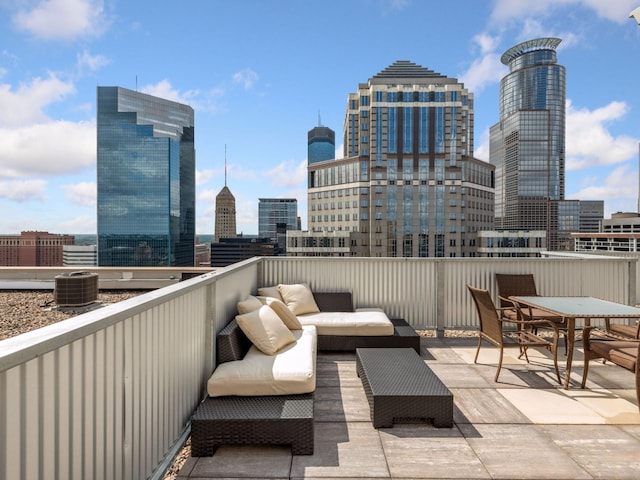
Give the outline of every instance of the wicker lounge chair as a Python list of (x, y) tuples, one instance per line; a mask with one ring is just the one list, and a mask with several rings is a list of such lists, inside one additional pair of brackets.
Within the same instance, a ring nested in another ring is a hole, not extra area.
[(584, 353), (584, 366), (583, 377), (581, 387), (585, 388), (589, 367), (589, 363), (591, 359), (601, 358), (619, 366), (635, 374), (635, 380), (637, 403), (640, 411), (640, 340), (622, 340), (616, 337), (613, 337), (604, 332), (599, 337), (592, 337), (593, 331), (599, 331), (593, 327), (586, 327), (583, 331)]
[[(504, 313), (505, 318), (517, 319), (517, 313), (509, 297), (514, 296), (538, 296), (535, 280), (533, 274), (495, 274), (500, 302), (500, 307), (505, 308)], [(539, 309), (528, 307), (522, 307), (522, 313), (525, 320), (545, 320), (554, 323), (557, 327), (565, 336), (565, 355), (566, 353), (566, 339), (567, 325), (566, 320), (562, 318)], [(534, 329), (534, 333), (537, 333), (537, 329)]]
[[(497, 383), (502, 364), (504, 348), (520, 348), (520, 357), (524, 356), (528, 363), (527, 351), (528, 347), (542, 347), (552, 352), (553, 356), (555, 372), (559, 383), (561, 383), (557, 360), (557, 345), (559, 334), (557, 326), (552, 322), (545, 320), (527, 320), (522, 318), (522, 312), (517, 304), (512, 304), (510, 308), (515, 310), (519, 318), (515, 320), (502, 315), (506, 308), (496, 308), (489, 291), (467, 285), (476, 306), (479, 317), (480, 327), (477, 350), (474, 360), (476, 364), (483, 339), (498, 347), (500, 351), (495, 379)], [(532, 332), (530, 328), (543, 326), (549, 328), (554, 332), (553, 341), (539, 337)], [(515, 330), (505, 330), (504, 325), (512, 326)]]

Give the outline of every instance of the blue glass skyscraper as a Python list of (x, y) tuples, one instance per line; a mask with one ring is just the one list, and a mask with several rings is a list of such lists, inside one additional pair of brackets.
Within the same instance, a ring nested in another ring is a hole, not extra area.
[(521, 43), (507, 50), (502, 57), (502, 63), (509, 66), (509, 73), (501, 80), (500, 95), (500, 121), (490, 129), (490, 162), (496, 166), (496, 179), (495, 206), (496, 228), (500, 230), (545, 230), (547, 234), (547, 245), (550, 250), (557, 250), (560, 217), (567, 217), (559, 211), (560, 201), (564, 200), (565, 178), (565, 106), (566, 76), (564, 66), (557, 63), (556, 49), (561, 40), (557, 38), (540, 38)]
[(195, 177), (194, 110), (186, 105), (119, 87), (97, 87), (97, 225), (99, 266), (193, 266), (195, 261)]

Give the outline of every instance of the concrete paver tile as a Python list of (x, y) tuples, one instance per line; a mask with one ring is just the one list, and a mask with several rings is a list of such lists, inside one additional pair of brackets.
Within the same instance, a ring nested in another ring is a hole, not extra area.
[(547, 479), (587, 479), (591, 477), (573, 458), (551, 441), (547, 435), (536, 425), (482, 424), (461, 425), (460, 429), (470, 446), (488, 471), (492, 478)]
[(437, 428), (426, 425), (399, 425), (392, 428), (380, 429), (380, 436), (383, 446), (392, 478), (439, 479), (448, 478), (471, 479), (491, 478), (489, 474), (457, 428)]
[(510, 423), (519, 424), (532, 423), (529, 419), (509, 402), (504, 396), (499, 394), (496, 390), (491, 389), (459, 388), (452, 388), (451, 390), (454, 396), (454, 421), (456, 424), (467, 423)]
[[(596, 432), (590, 425), (547, 425), (538, 427), (548, 436), (564, 451), (585, 469), (593, 478), (610, 479), (640, 479), (640, 458), (637, 454), (640, 450), (640, 437), (631, 433), (630, 427), (604, 426), (598, 427)], [(640, 433), (639, 427), (633, 427), (636, 433)]]
[(370, 422), (351, 422), (347, 423), (319, 422), (315, 426), (315, 446), (313, 455), (293, 456), (291, 478), (307, 478), (311, 477), (332, 478), (365, 476), (367, 478), (390, 478), (378, 431), (374, 429)]
[(290, 474), (292, 456), (290, 447), (266, 446), (220, 446), (212, 457), (200, 457), (192, 469), (189, 478), (268, 478), (272, 479), (283, 478), (289, 478)]

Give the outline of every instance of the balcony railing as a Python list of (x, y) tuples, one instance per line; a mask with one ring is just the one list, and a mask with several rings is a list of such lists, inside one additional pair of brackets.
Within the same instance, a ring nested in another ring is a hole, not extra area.
[(541, 295), (588, 295), (628, 304), (636, 304), (636, 260), (615, 258), (581, 259), (432, 259), (264, 257), (245, 261), (216, 273), (209, 273), (0, 342), (0, 478), (58, 478), (131, 479), (160, 477), (189, 433), (189, 418), (204, 394), (206, 381), (215, 366), (215, 334), (236, 314), (236, 303), (266, 284), (307, 282), (316, 291), (351, 290), (357, 307), (380, 306), (391, 316), (404, 318), (416, 328), (438, 329), (477, 328), (475, 310), (464, 285), (468, 283), (496, 292), (494, 273), (534, 273)]

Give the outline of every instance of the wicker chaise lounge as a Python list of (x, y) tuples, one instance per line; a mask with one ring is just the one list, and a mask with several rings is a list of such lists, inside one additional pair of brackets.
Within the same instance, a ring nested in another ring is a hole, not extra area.
[[(314, 444), (313, 412), (314, 408), (314, 393), (293, 395), (228, 396), (218, 397), (207, 397), (199, 406), (192, 418), (191, 425), (191, 442), (192, 456), (212, 456), (217, 447), (223, 445), (254, 445), (258, 444), (273, 445), (291, 445), (292, 453), (298, 455), (313, 454)], [(217, 364), (243, 359), (252, 344), (239, 327), (236, 321), (232, 320), (217, 336)]]

